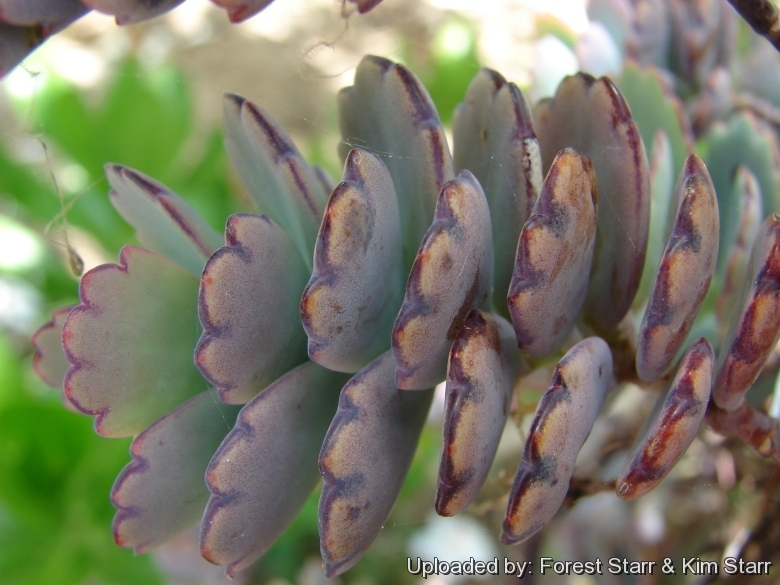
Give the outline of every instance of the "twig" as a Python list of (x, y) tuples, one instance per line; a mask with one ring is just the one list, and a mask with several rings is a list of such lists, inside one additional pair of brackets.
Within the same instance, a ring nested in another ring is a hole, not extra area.
[(564, 507), (572, 507), (580, 498), (589, 496), (608, 491), (614, 491), (616, 488), (616, 480), (605, 482), (587, 478), (582, 478), (572, 477), (566, 497), (563, 504)]
[(710, 402), (706, 416), (706, 421), (716, 432), (725, 436), (737, 438), (750, 445), (765, 457), (771, 457), (780, 463), (780, 422), (755, 408), (747, 403), (743, 403), (739, 408), (730, 412), (719, 408)]
[(755, 32), (766, 38), (780, 52), (780, 13), (777, 8), (768, 0), (729, 0), (729, 2)]

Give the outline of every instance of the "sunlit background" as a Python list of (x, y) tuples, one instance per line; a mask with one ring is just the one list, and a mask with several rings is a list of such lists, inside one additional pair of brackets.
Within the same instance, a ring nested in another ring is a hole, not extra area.
[[(188, 0), (168, 15), (143, 24), (119, 29), (110, 18), (93, 12), (47, 42), (2, 82), (0, 96), (0, 531), (0, 585), (141, 584), (209, 584), (226, 582), (220, 570), (199, 558), (195, 529), (149, 555), (138, 557), (114, 545), (109, 525), (114, 512), (107, 498), (115, 475), (128, 461), (129, 440), (106, 440), (92, 432), (92, 419), (63, 409), (57, 391), (44, 386), (32, 374), (30, 336), (55, 307), (77, 300), (77, 271), (116, 259), (120, 246), (136, 240), (107, 202), (103, 163), (115, 162), (133, 166), (161, 180), (193, 204), (220, 233), (228, 213), (245, 208), (244, 196), (221, 145), (222, 95), (228, 91), (246, 96), (269, 110), (291, 134), (306, 158), (340, 177), (335, 93), (350, 82), (361, 56), (370, 52), (406, 63), (427, 85), (446, 125), (479, 66), (493, 67), (518, 84), (532, 101), (550, 95), (562, 77), (584, 67), (596, 74), (617, 73), (622, 57), (603, 26), (590, 24), (581, 0), (386, 0), (368, 15), (348, 14), (338, 0), (278, 0), (260, 15), (240, 25), (229, 25), (224, 12), (205, 0)], [(233, 583), (415, 583), (419, 579), (406, 574), (406, 556), (447, 560), (513, 557), (517, 553), (498, 544), (496, 526), (521, 448), (519, 433), (509, 424), (491, 479), (476, 506), (454, 519), (437, 518), (432, 511), (440, 443), (440, 393), (407, 483), (382, 534), (361, 563), (340, 580), (325, 580), (317, 553), (316, 492), (293, 526), (253, 571)], [(635, 521), (639, 537), (652, 544), (666, 530), (656, 500), (664, 495), (652, 494), (641, 501), (636, 516), (629, 517), (613, 495), (598, 496), (554, 524), (566, 536), (568, 524), (590, 524), (617, 538)], [(723, 482), (733, 482), (733, 460), (713, 461)], [(562, 584), (593, 585), (593, 577), (560, 578)], [(676, 474), (699, 473), (683, 460)], [(438, 576), (426, 583), (463, 582)], [(557, 552), (566, 557), (566, 538)]]

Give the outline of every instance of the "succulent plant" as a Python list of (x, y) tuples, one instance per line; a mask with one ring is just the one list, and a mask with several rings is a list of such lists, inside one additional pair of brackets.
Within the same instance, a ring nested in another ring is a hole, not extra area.
[[(225, 97), (226, 148), (259, 214), (228, 217), (223, 241), (185, 201), (149, 177), (117, 164), (106, 165), (111, 201), (146, 248), (124, 247), (118, 263), (97, 267), (82, 277), (79, 306), (58, 311), (36, 336), (36, 370), (51, 384), (64, 383), (64, 400), (95, 419), (98, 434), (133, 437), (131, 459), (112, 491), (115, 541), (143, 553), (200, 518), (202, 556), (236, 575), (262, 556), (290, 523), (322, 476), (319, 512), (321, 550), (327, 575), (347, 572), (370, 546), (390, 513), (408, 469), (437, 384), (446, 383), (441, 461), (435, 506), (439, 515), (455, 515), (473, 502), (488, 475), (502, 431), (530, 377), (554, 365), (547, 389), (539, 399), (508, 501), (502, 536), (504, 543), (523, 542), (549, 522), (579, 480), (600, 481), (595, 475), (574, 477), (577, 459), (606, 401), (615, 402), (637, 385), (664, 392), (622, 471), (608, 483), (625, 500), (646, 494), (668, 474), (705, 423), (780, 462), (780, 422), (743, 398), (765, 365), (780, 336), (780, 239), (773, 135), (756, 135), (743, 128), (751, 118), (734, 118), (724, 129), (714, 125), (705, 161), (692, 153), (684, 111), (652, 72), (629, 68), (619, 83), (648, 103), (633, 118), (629, 104), (612, 81), (580, 74), (564, 79), (554, 96), (530, 109), (519, 89), (493, 70), (480, 71), (454, 116), (452, 157), (438, 114), (421, 82), (407, 68), (378, 57), (366, 57), (357, 69), (354, 84), (338, 94), (344, 170), (340, 184), (306, 163), (286, 133), (263, 108), (235, 95)], [(578, 469), (593, 468), (593, 449), (585, 448)]]

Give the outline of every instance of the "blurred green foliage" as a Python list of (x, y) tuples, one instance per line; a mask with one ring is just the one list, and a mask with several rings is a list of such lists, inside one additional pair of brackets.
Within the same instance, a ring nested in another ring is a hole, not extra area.
[(15, 104), (20, 113), (30, 119), (30, 135), (44, 144), (52, 160), (55, 179), (58, 168), (75, 167), (86, 176), (85, 187), (76, 193), (62, 193), (62, 202), (50, 177), (18, 164), (4, 148), (0, 148), (0, 191), (4, 197), (16, 203), (15, 212), (19, 220), (36, 225), (56, 224), (64, 202), (68, 224), (85, 229), (113, 256), (125, 244), (133, 241), (132, 231), (112, 207), (106, 196), (108, 186), (103, 173), (105, 163), (118, 163), (135, 168), (161, 181), (186, 199), (217, 229), (221, 231), (226, 217), (236, 205), (231, 202), (227, 161), (220, 133), (214, 130), (202, 144), (189, 145), (188, 140), (195, 126), (190, 95), (180, 73), (171, 67), (147, 71), (130, 60), (118, 68), (101, 101), (91, 105), (81, 91), (65, 80), (50, 75), (32, 98)]
[[(110, 206), (102, 167), (108, 162), (127, 164), (159, 179), (190, 201), (219, 232), (234, 204), (231, 200), (228, 166), (220, 132), (212, 131), (200, 147), (187, 144), (194, 122), (188, 89), (175, 69), (142, 70), (135, 62), (127, 62), (117, 71), (102, 100), (94, 106), (69, 82), (50, 76), (29, 101), (17, 101), (14, 106), (30, 123), (29, 136), (46, 145), (49, 157), (44, 168), (16, 160), (7, 146), (0, 146), (0, 210), (33, 229), (44, 252), (36, 264), (1, 270), (0, 280), (20, 278), (42, 293), (44, 306), (51, 308), (77, 301), (77, 283), (55, 251), (59, 243), (43, 235), (44, 225), (59, 223), (63, 203), (67, 211), (67, 225), (88, 232), (112, 258), (122, 245), (135, 242), (132, 230)], [(94, 432), (91, 418), (64, 409), (57, 392), (44, 386), (32, 373), (30, 340), (2, 332), (0, 336), (0, 584), (5, 585), (67, 585), (87, 582), (154, 585), (163, 581), (151, 558), (117, 547), (112, 538), (111, 521), (115, 511), (108, 498), (115, 476), (129, 460), (129, 440), (106, 440)], [(58, 194), (49, 174), (75, 164), (86, 172), (86, 186), (80, 192)]]
[(0, 582), (4, 585), (66, 585), (94, 581), (119, 585), (144, 584), (152, 585), (162, 582), (149, 558), (133, 556), (133, 552), (116, 547), (109, 527), (114, 510), (109, 501), (108, 494), (115, 477), (128, 458), (129, 440), (107, 441), (93, 432), (91, 419), (64, 409), (56, 393), (44, 388), (32, 375), (29, 356), (23, 357), (5, 335), (0, 340)]
[(427, 59), (420, 59), (418, 47), (407, 46), (402, 59), (419, 77), (429, 92), (444, 125), (450, 125), (455, 108), (462, 100), (470, 83), (480, 68), (477, 52), (477, 35), (473, 23), (458, 17), (452, 17), (437, 30)]

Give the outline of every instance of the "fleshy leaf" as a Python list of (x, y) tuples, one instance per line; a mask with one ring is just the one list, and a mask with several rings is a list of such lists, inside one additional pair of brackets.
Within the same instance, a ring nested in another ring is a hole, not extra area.
[(658, 70), (653, 67), (641, 67), (629, 61), (625, 64), (620, 77), (616, 80), (616, 84), (629, 106), (634, 120), (640, 131), (645, 144), (650, 144), (659, 130), (663, 130), (667, 137), (671, 151), (673, 167), (672, 172), (674, 177), (681, 172), (687, 156), (691, 153), (693, 144), (693, 134), (689, 120), (683, 109), (683, 104), (664, 80)]
[(313, 273), (300, 302), (302, 322), (309, 338), (308, 349), (309, 357), (324, 367), (339, 371), (356, 372), (389, 348), (391, 331), (403, 297), (403, 274), (400, 223), (396, 194), (389, 174), (382, 160), (365, 150), (353, 149), (347, 157), (343, 181), (333, 192), (327, 206), (315, 248)]
[(740, 201), (741, 218), (734, 244), (728, 249), (728, 253), (719, 257), (719, 265), (724, 256), (726, 259), (723, 269), (723, 282), (715, 307), (718, 319), (720, 339), (726, 336), (730, 320), (739, 309), (736, 305), (743, 283), (743, 279), (747, 271), (752, 248), (764, 217), (760, 187), (753, 173), (746, 166), (740, 166), (735, 177), (733, 200)]
[(192, 355), (199, 333), (196, 310), (198, 280), (183, 268), (152, 252), (128, 245), (120, 252), (120, 264), (104, 264), (83, 275), (80, 285), (81, 304), (72, 310), (63, 328), (63, 343), (67, 357), (72, 365), (65, 379), (65, 395), (82, 412), (98, 415), (94, 426), (100, 435), (115, 437), (134, 435), (207, 386), (192, 362)]
[(636, 354), (636, 367), (639, 377), (646, 382), (652, 381), (664, 373), (687, 336), (705, 298), (714, 272), (718, 254), (719, 218), (716, 195), (707, 170), (697, 155), (689, 155), (678, 183), (676, 198), (679, 202), (675, 221), (658, 269), (652, 293), (639, 331)]
[(231, 22), (238, 23), (248, 19), (254, 16), (263, 10), (273, 2), (273, 0), (212, 0), (213, 3), (225, 9)]
[(623, 53), (630, 38), (635, 23), (631, 22), (637, 17), (631, 12), (631, 6), (619, 0), (591, 0), (586, 7), (588, 17), (591, 22), (598, 22), (607, 30), (614, 41), (619, 50)]
[(47, 34), (60, 30), (79, 17), (88, 12), (88, 8), (79, 0), (0, 0), (0, 21), (9, 24), (20, 26), (38, 26)]
[(669, 232), (670, 223), (674, 218), (674, 213), (669, 210), (672, 206), (675, 181), (671, 148), (666, 134), (663, 130), (659, 130), (653, 139), (650, 167), (651, 201), (649, 231), (647, 253), (638, 291), (633, 302), (634, 307), (639, 308), (649, 297), (655, 278), (657, 269), (661, 259)]
[(510, 283), (519, 233), (529, 216), (540, 191), (542, 182), (541, 155), (532, 124), (532, 117), (525, 99), (515, 83), (508, 83), (500, 74), (488, 69), (482, 69), (470, 84), (463, 103), (456, 110), (453, 122), (453, 161), (456, 169), (468, 169), (473, 172), (484, 189), (491, 215), (494, 255), (494, 305), (506, 317), (506, 299)]
[(388, 516), (397, 497), (413, 457), (431, 402), (433, 391), (407, 392), (397, 389), (393, 381), (395, 366), (392, 355), (388, 351), (370, 364), (349, 381), (341, 393), (338, 410), (325, 438), (320, 456), (320, 468), (324, 481), (319, 507), (319, 523), (321, 551), (326, 573), (330, 578), (345, 572), (355, 564), (377, 536)]
[(348, 150), (354, 146), (368, 149), (383, 159), (391, 175), (398, 199), (403, 234), (405, 265), (409, 267), (422, 237), (432, 220), (437, 196), (444, 184), (454, 176), (451, 157), (439, 116), (427, 91), (414, 74), (404, 66), (379, 57), (366, 56), (356, 70), (354, 85), (340, 90), (338, 103), (341, 133), (343, 138), (340, 153), (345, 157)]
[(221, 244), (221, 238), (195, 210), (180, 197), (158, 182), (139, 172), (120, 165), (110, 164), (105, 167), (107, 177), (112, 189), (109, 194), (112, 203), (125, 220), (136, 229), (136, 236), (143, 245), (179, 264), (197, 276), (201, 274), (205, 262)]
[(709, 400), (714, 374), (714, 354), (709, 342), (702, 338), (691, 346), (683, 356), (675, 376), (666, 394), (659, 398), (660, 409), (655, 415), (653, 421), (634, 450), (616, 482), (618, 495), (625, 499), (635, 499), (647, 493), (663, 480), (686, 451), (695, 437), (704, 418)]
[[(70, 365), (64, 350), (62, 340), (63, 325), (74, 306), (68, 306), (53, 311), (52, 319), (40, 327), (31, 338), (36, 351), (33, 358), (33, 367), (39, 378), (52, 387), (63, 390), (65, 375)], [(63, 391), (62, 396), (63, 405), (69, 410), (78, 411), (67, 397)]]
[(232, 404), (245, 404), (261, 390), (290, 369), (306, 360), (306, 336), (300, 324), (298, 304), (308, 276), (306, 268), (294, 245), (281, 228), (265, 216), (237, 214), (228, 218), (225, 237), (226, 245), (211, 257), (203, 270), (198, 305), (200, 320), (203, 326), (203, 333), (195, 352), (195, 361), (202, 374), (218, 388), (220, 400)]
[(775, 106), (780, 108), (780, 53), (768, 43), (754, 42), (748, 51), (740, 56), (740, 66), (736, 74), (741, 89), (770, 102)]
[(713, 390), (713, 400), (718, 407), (730, 411), (736, 410), (744, 402), (744, 395), (758, 376), (764, 363), (780, 337), (780, 216), (772, 214), (764, 221), (755, 241), (740, 300), (736, 305), (741, 308), (741, 313), (734, 316), (725, 340), (719, 351), (716, 381)]
[(229, 575), (235, 575), (261, 557), (290, 524), (319, 480), (317, 461), (319, 450), (337, 404), (339, 391), (346, 380), (344, 375), (329, 371), (312, 362), (306, 362), (288, 373), (257, 396), (242, 409), (235, 427), (227, 436), (209, 464), (206, 479), (212, 495), (204, 514), (201, 536), (201, 553), (212, 563), (226, 566)]
[(577, 456), (591, 429), (612, 381), (613, 362), (609, 347), (601, 338), (591, 337), (578, 343), (563, 357), (554, 370), (550, 386), (541, 398), (532, 422), (524, 450), (523, 457), (511, 490), (501, 540), (506, 544), (518, 543), (530, 537), (553, 517), (565, 499)]
[(421, 244), (408, 280), (403, 304), (393, 328), (392, 345), (397, 368), (395, 379), (399, 388), (417, 390), (433, 387), (445, 378), (447, 357), (450, 346), (467, 315), (474, 308), (483, 307), (490, 300), (493, 260), (490, 217), (486, 199), (477, 179), (465, 169), (459, 176), (446, 184), (440, 194), (434, 219)]
[(648, 235), (650, 197), (648, 163), (643, 142), (626, 103), (614, 85), (607, 78), (595, 79), (585, 73), (565, 78), (558, 88), (554, 98), (540, 102), (534, 112), (535, 125), (542, 150), (543, 165), (548, 169), (557, 153), (565, 147), (571, 147), (591, 160), (598, 179), (599, 195), (599, 216), (596, 248), (587, 296), (584, 307), (586, 319), (599, 331), (610, 332), (616, 328), (630, 307), (642, 273)]
[(709, 145), (706, 161), (718, 199), (718, 205), (721, 212), (721, 232), (719, 246), (720, 250), (729, 250), (737, 233), (741, 215), (740, 202), (732, 199), (734, 193), (733, 182), (737, 169), (741, 165), (748, 167), (755, 176), (760, 186), (764, 213), (767, 214), (779, 211), (778, 199), (780, 192), (780, 152), (773, 132), (748, 111), (740, 111), (732, 116), (726, 124), (720, 123), (714, 125), (706, 138)]
[(268, 113), (255, 104), (236, 95), (227, 94), (224, 101), (224, 112), (226, 135), (225, 142), (227, 150), (238, 174), (260, 212), (266, 214), (284, 230), (295, 243), (307, 266), (311, 270), (312, 252), (328, 194), (324, 189), (319, 174), (305, 162), (299, 151), (285, 131)]
[(699, 136), (705, 133), (715, 121), (728, 119), (729, 114), (733, 111), (735, 104), (735, 91), (729, 70), (725, 67), (718, 67), (709, 74), (703, 86), (697, 96), (693, 98), (688, 108), (695, 134)]
[(676, 33), (672, 38), (673, 42), (670, 54), (670, 68), (675, 73), (695, 86), (701, 85), (712, 68), (726, 58), (720, 43), (733, 44), (733, 38), (728, 38), (732, 28), (729, 23), (729, 18), (734, 16), (731, 8), (719, 0), (708, 0), (692, 3), (677, 0), (668, 4), (670, 20), (669, 25)]
[(206, 391), (192, 398), (156, 422), (135, 438), (130, 448), (133, 460), (122, 471), (115, 482), (111, 495), (112, 504), (119, 509), (112, 523), (117, 544), (134, 549), (136, 553), (142, 553), (162, 544), (200, 518), (209, 495), (203, 479), (210, 458), (232, 427), (239, 409), (219, 403), (212, 391)]
[(55, 310), (52, 315), (52, 319), (40, 327), (32, 337), (32, 342), (35, 348), (36, 352), (33, 358), (33, 367), (40, 378), (48, 385), (55, 388), (62, 388), (65, 375), (70, 365), (63, 348), (62, 341), (62, 331), (67, 318), (74, 306), (67, 306)]
[[(630, 3), (625, 3), (618, 0), (614, 2), (631, 14), (626, 19), (632, 21), (625, 26), (630, 30), (627, 42), (627, 55), (643, 65), (654, 65), (662, 67), (668, 64), (668, 57), (672, 34), (668, 19), (668, 5), (667, 0), (636, 0)], [(624, 60), (624, 70), (632, 65), (629, 60)]]
[[(771, 210), (765, 209), (761, 185), (756, 176), (747, 165), (741, 165), (735, 169), (729, 193), (724, 199), (730, 206), (721, 213), (723, 219), (726, 223), (726, 228), (730, 230), (728, 234), (722, 235), (720, 242), (725, 253), (718, 259), (718, 274), (725, 278), (725, 272), (733, 251), (741, 250), (749, 257), (754, 242), (762, 221)], [(735, 275), (741, 282), (745, 268)]]
[(451, 348), (447, 374), (442, 449), (435, 509), (442, 516), (452, 516), (464, 509), (476, 497), (490, 470), (509, 412), (515, 381), (521, 371), (521, 359), (514, 341), (514, 333), (510, 324), (499, 316), (474, 310), (468, 316)]
[(171, 10), (185, 0), (154, 0), (150, 1), (128, 0), (81, 0), (83, 4), (93, 9), (106, 14), (115, 16), (116, 23), (119, 25), (127, 25), (136, 24), (159, 16)]
[(593, 256), (598, 216), (598, 189), (595, 173), (589, 160), (570, 149), (565, 149), (554, 160), (532, 214), (523, 228), (518, 242), (514, 272), (509, 291), (508, 303), (519, 347), (533, 357), (542, 358), (555, 351), (570, 333), (585, 299)]

